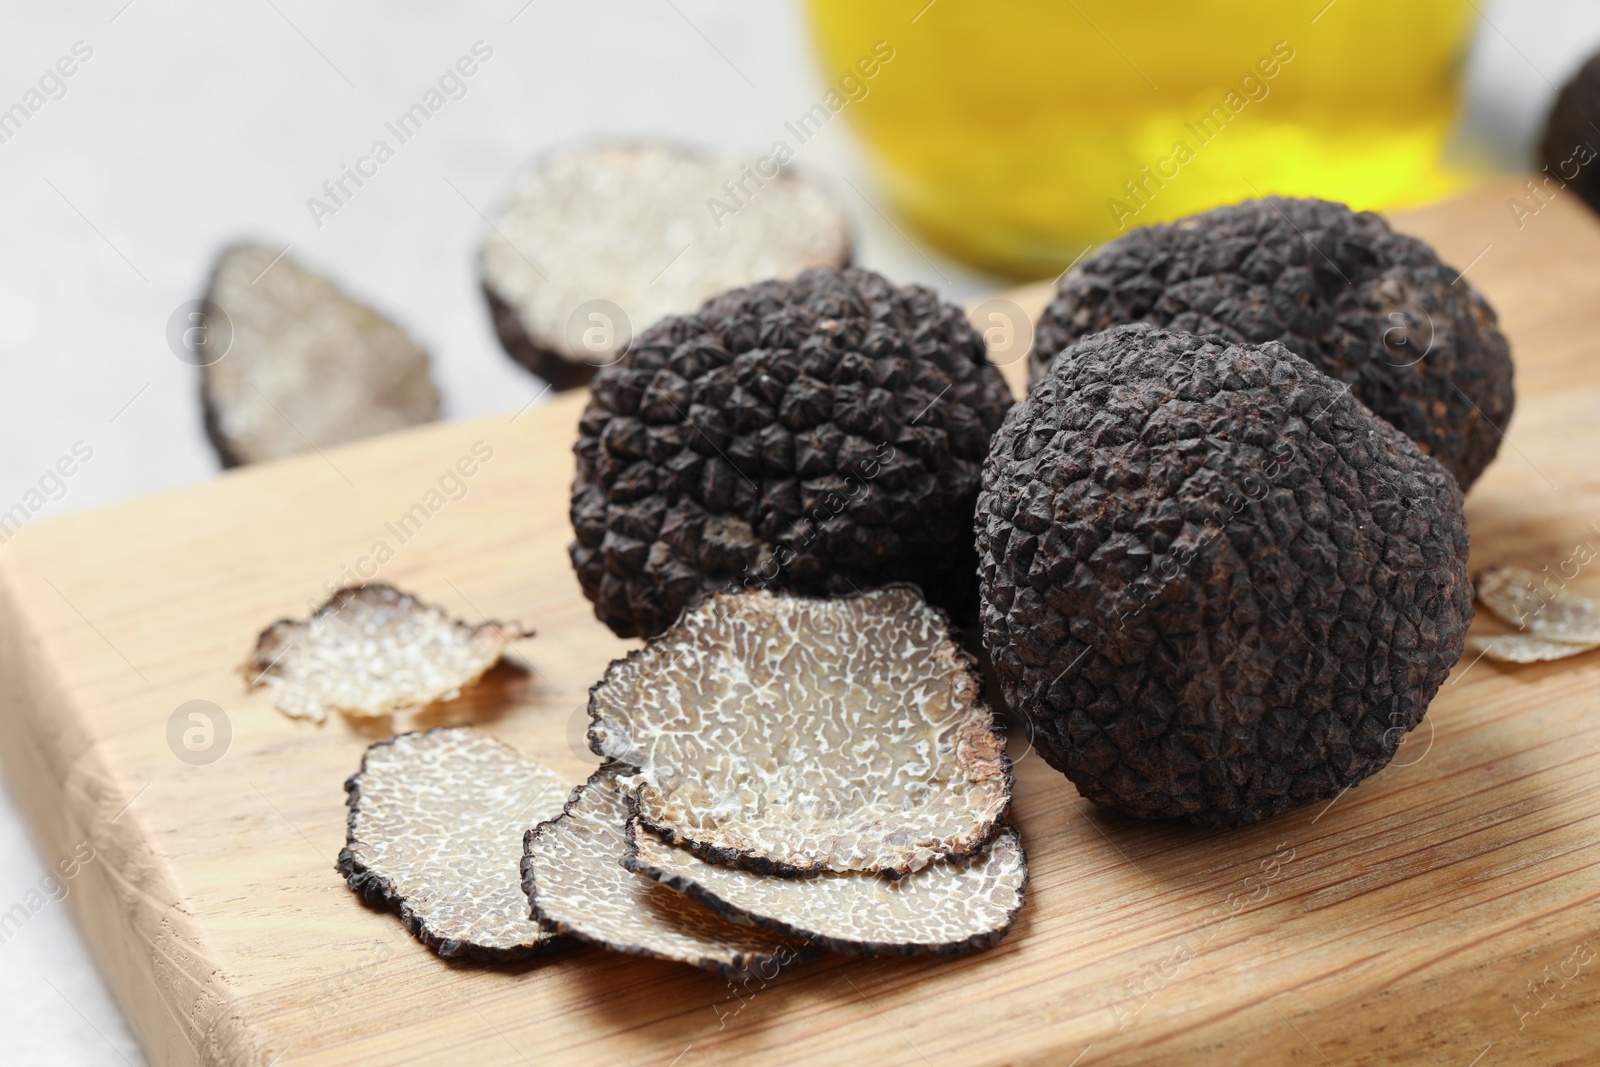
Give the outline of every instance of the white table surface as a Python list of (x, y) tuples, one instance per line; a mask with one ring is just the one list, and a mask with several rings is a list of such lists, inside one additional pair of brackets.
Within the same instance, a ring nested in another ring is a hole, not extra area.
[[(60, 513), (210, 479), (219, 468), (199, 420), (196, 370), (173, 357), (165, 338), (172, 309), (199, 295), (218, 244), (245, 235), (281, 247), (397, 318), (432, 355), (447, 419), (473, 418), (531, 401), (542, 385), (503, 356), (486, 318), (472, 265), (484, 226), (516, 164), (545, 145), (597, 134), (674, 136), (741, 153), (760, 154), (823, 90), (795, 0), (590, 0), (313, 3), (309, 0), (104, 0), (43, 4), (6, 0), (0, 19), (0, 108), (8, 106), (79, 40), (94, 54), (0, 152), (0, 369), (0, 511), (11, 505), (80, 439), (94, 452), (42, 515)], [(49, 903), (0, 946), (0, 1062), (8, 1064), (137, 1064), (143, 1057), (72, 924), (69, 904)], [(1486, 19), (1471, 59), (1463, 145), (1511, 169), (1523, 163), (1556, 88), (1600, 42), (1600, 7), (1591, 0), (1478, 0)], [(832, 123), (802, 149), (797, 164), (831, 184), (855, 219), (860, 262), (902, 281), (921, 281), (958, 300), (993, 287), (993, 281), (912, 246), (862, 197), (872, 193), (844, 123)], [(451, 102), (338, 214), (315, 229), (304, 201), (479, 39), (495, 50), (462, 99)], [(0, 794), (0, 913), (40, 884), (46, 865), (9, 797)]]

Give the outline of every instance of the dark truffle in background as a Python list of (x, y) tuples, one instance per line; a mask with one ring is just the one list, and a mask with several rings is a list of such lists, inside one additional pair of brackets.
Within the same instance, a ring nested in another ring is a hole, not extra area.
[(1600, 143), (1600, 52), (1589, 59), (1560, 91), (1550, 113), (1540, 145), (1539, 162), (1548, 173), (1576, 193), (1594, 210), (1600, 211), (1600, 164), (1596, 160)]
[(580, 427), (571, 511), (577, 539), (569, 550), (582, 586), (600, 618), (621, 636), (659, 634), (689, 605), (707, 592), (753, 588), (840, 595), (894, 582), (911, 582), (959, 616), (977, 600), (971, 520), (988, 443), (1012, 401), (1009, 390), (962, 311), (921, 286), (898, 288), (874, 272), (816, 267), (789, 281), (770, 281), (723, 293), (691, 315), (668, 317), (644, 332), (621, 361), (598, 371)]
[(1030, 373), (1037, 381), (1057, 352), (1081, 337), (1119, 324), (1147, 321), (1159, 326), (1253, 344), (1276, 340), (1350, 388), (1356, 397), (1438, 459), (1467, 490), (1495, 455), (1514, 406), (1510, 352), (1489, 305), (1425, 243), (1396, 233), (1378, 216), (1326, 201), (1271, 198), (1248, 201), (1170, 223), (1136, 229), (1108, 244), (1064, 278), (1038, 324)]
[(1067, 349), (1005, 420), (986, 464), (977, 513), (984, 637), (1011, 708), (1032, 720), (1034, 745), (1090, 799), (1136, 816), (1184, 818), (1205, 825), (1246, 824), (1337, 793), (1386, 766), (1460, 656), (1473, 612), (1461, 492), (1442, 467), (1329, 378), (1279, 344), (1237, 345), (1139, 324), (1095, 334)]

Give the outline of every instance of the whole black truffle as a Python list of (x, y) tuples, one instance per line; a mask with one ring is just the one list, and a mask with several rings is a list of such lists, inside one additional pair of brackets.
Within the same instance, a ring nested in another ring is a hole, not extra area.
[(1600, 140), (1600, 69), (1600, 52), (1589, 59), (1560, 91), (1549, 115), (1540, 146), (1540, 162), (1556, 184), (1544, 179), (1548, 191), (1552, 193), (1562, 185), (1567, 185), (1595, 210), (1600, 212), (1600, 168), (1594, 165)]
[(958, 608), (977, 598), (971, 520), (989, 440), (1012, 401), (1007, 387), (963, 313), (920, 286), (897, 288), (875, 273), (854, 269), (815, 268), (789, 281), (771, 281), (719, 295), (692, 315), (667, 317), (642, 333), (622, 361), (598, 372), (580, 428), (571, 514), (577, 538), (569, 550), (583, 588), (602, 620), (621, 636), (657, 634), (705, 592), (759, 588), (835, 595), (899, 581), (919, 584), (930, 598)]
[(986, 463), (976, 519), (984, 638), (1012, 708), (1031, 718), (1037, 750), (1089, 799), (1141, 817), (1181, 817), (1206, 825), (1245, 824), (1336, 793), (1384, 767), (1458, 659), (1472, 612), (1461, 492), (1442, 467), (1329, 378), (1279, 344), (1239, 345), (1138, 324), (1093, 335), (1068, 348), (1005, 420)]
[(1359, 400), (1417, 442), (1468, 488), (1495, 455), (1513, 408), (1512, 367), (1508, 347), (1489, 305), (1424, 243), (1393, 232), (1380, 217), (1326, 201), (1271, 198), (1225, 207), (1179, 221), (1137, 229), (1108, 244), (1065, 278), (1037, 326), (1030, 373), (1037, 380), (1057, 353), (1079, 337), (1119, 324), (1146, 321), (1159, 326), (1254, 344), (1278, 340), (1319, 369), (1346, 384)]

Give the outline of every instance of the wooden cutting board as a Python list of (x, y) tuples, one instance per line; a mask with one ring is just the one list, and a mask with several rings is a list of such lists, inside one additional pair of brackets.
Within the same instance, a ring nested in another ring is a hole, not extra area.
[[(333, 869), (344, 835), (344, 783), (370, 741), (391, 731), (473, 720), (577, 782), (590, 765), (580, 739), (585, 693), (609, 660), (630, 648), (594, 620), (565, 559), (571, 443), (583, 396), (567, 395), (549, 405), (464, 424), (444, 424), (225, 475), (209, 484), (27, 526), (0, 551), (0, 745), (9, 786), (30, 817), (45, 857), (71, 868), (69, 906), (155, 1064), (547, 1063), (754, 1063), (1345, 1064), (1399, 1061), (1457, 1065), (1591, 1063), (1600, 1052), (1600, 653), (1530, 668), (1462, 662), (1392, 766), (1333, 802), (1225, 833), (1139, 822), (1096, 811), (1034, 754), (1020, 760), (1015, 808), (1034, 871), (1027, 907), (1008, 939), (993, 952), (942, 960), (823, 959), (746, 990), (692, 969), (587, 950), (508, 969), (446, 965), (410, 938), (392, 915), (362, 907)], [(1500, 457), (1468, 499), (1475, 568), (1502, 560), (1556, 568), (1581, 541), (1600, 551), (1600, 225), (1567, 194), (1516, 226), (1506, 185), (1395, 221), (1436, 244), (1498, 307), (1517, 354), (1519, 406)], [(391, 554), (380, 576), (468, 617), (521, 618), (541, 631), (467, 700), (381, 724), (290, 722), (235, 672), (260, 628), (362, 569), (381, 542)], [(208, 738), (179, 706), (199, 699), (222, 709)], [(441, 478), (476, 447), (493, 455), (459, 484)], [(1038, 306), (1039, 287), (1013, 297)]]

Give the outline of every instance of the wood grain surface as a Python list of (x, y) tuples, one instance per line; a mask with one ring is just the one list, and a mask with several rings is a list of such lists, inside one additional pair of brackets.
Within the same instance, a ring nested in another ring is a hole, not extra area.
[[(447, 965), (409, 937), (392, 915), (361, 906), (333, 868), (344, 834), (344, 783), (370, 740), (402, 729), (473, 720), (577, 782), (592, 763), (580, 741), (585, 693), (609, 660), (631, 648), (594, 620), (565, 559), (570, 452), (581, 394), (474, 423), (440, 425), (225, 475), (208, 484), (27, 526), (0, 550), (0, 746), (7, 776), (49, 863), (76, 857), (68, 903), (154, 1064), (550, 1063), (1199, 1064), (1581, 1064), (1600, 1056), (1600, 653), (1528, 668), (1462, 662), (1389, 769), (1328, 803), (1229, 833), (1134, 821), (1097, 811), (1036, 756), (1020, 751), (1015, 812), (1032, 860), (1031, 898), (1011, 936), (989, 953), (936, 961), (824, 958), (747, 989), (687, 968), (584, 950), (508, 969)], [(1600, 224), (1565, 194), (1516, 227), (1506, 184), (1396, 221), (1436, 244), (1498, 308), (1517, 355), (1519, 406), (1500, 457), (1468, 498), (1474, 569), (1496, 561), (1555, 567), (1583, 542), (1600, 552)], [(365, 566), (382, 543), (381, 577), (464, 615), (522, 619), (540, 632), (464, 700), (376, 724), (291, 722), (236, 671), (259, 630)], [(220, 708), (232, 737), (195, 735), (180, 706), (199, 699)], [(478, 444), (493, 454), (457, 483), (445, 477)], [(1574, 585), (1600, 591), (1587, 568)], [(1012, 299), (1038, 304), (1038, 287)]]

